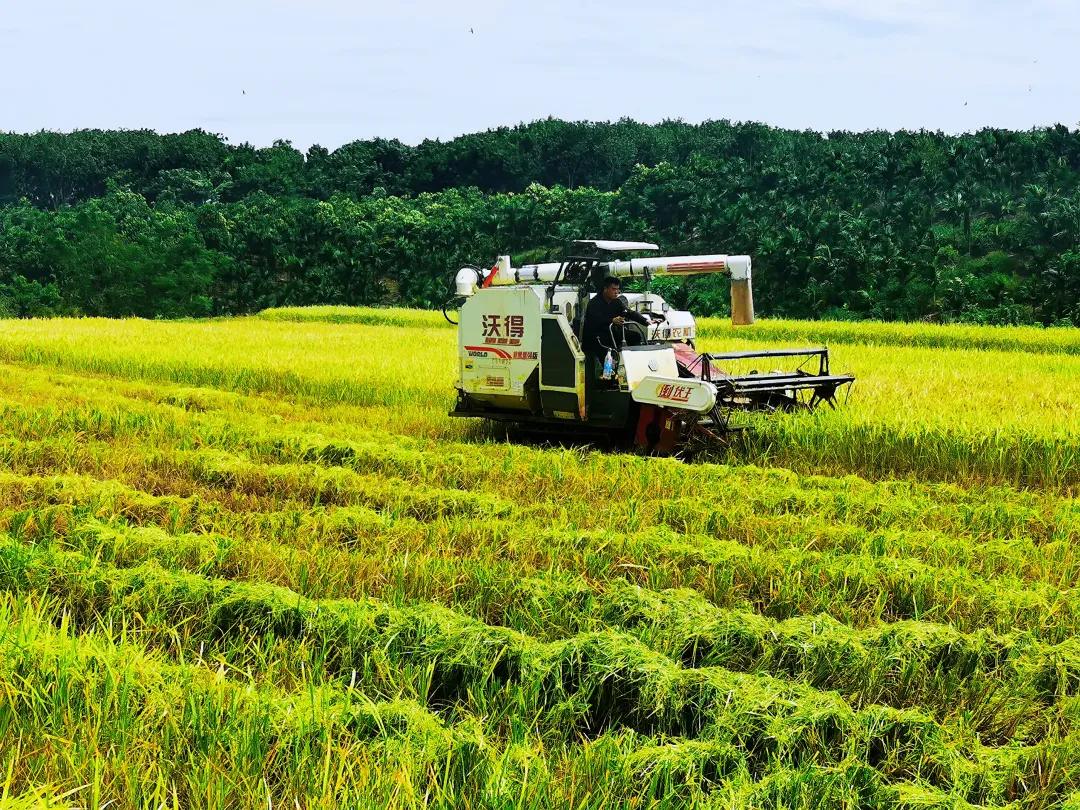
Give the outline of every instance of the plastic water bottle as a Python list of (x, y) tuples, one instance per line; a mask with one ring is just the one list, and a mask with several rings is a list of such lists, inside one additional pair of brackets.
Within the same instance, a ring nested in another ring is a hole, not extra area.
[(608, 350), (604, 359), (603, 370), (601, 377), (602, 379), (609, 380), (613, 378), (614, 375), (612, 351)]

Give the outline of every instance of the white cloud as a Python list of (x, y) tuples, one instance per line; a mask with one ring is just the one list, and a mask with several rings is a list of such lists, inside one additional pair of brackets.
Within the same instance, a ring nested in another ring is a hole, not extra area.
[(848, 15), (854, 18), (889, 23), (909, 23), (924, 24), (936, 19), (951, 18), (970, 12), (972, 4), (971, 0), (956, 0), (946, 3), (930, 0), (804, 0), (801, 4), (805, 9), (830, 11)]

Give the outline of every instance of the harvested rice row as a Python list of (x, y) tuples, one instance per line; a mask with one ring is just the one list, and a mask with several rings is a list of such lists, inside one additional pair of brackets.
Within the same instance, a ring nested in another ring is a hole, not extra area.
[[(164, 392), (158, 397), (166, 406), (156, 406), (118, 394), (116, 385), (100, 385), (106, 399), (96, 407), (44, 408), (39, 404), (8, 408), (4, 415), (11, 434), (36, 439), (72, 430), (102, 439), (144, 437), (146, 443), (203, 446), (243, 453), (255, 460), (280, 462), (311, 461), (359, 466), (415, 481), (437, 475), (443, 484), (467, 487), (479, 475), (491, 483), (506, 481), (506, 466), (525, 477), (514, 481), (542, 494), (556, 472), (559, 482), (589, 479), (612, 495), (636, 485), (646, 497), (672, 485), (692, 496), (702, 487), (714, 498), (734, 499), (731, 492), (753, 500), (763, 510), (780, 507), (793, 514), (820, 510), (822, 515), (876, 529), (922, 520), (920, 527), (984, 537), (1027, 533), (1039, 537), (1054, 537), (1056, 521), (1080, 520), (1080, 508), (1071, 501), (1005, 489), (969, 490), (950, 486), (797, 476), (785, 471), (679, 464), (652, 459), (550, 451), (497, 445), (433, 444), (359, 427), (351, 430), (354, 440), (328, 440), (304, 426), (288, 430), (262, 416), (252, 416), (245, 401), (224, 412), (182, 412), (171, 406), (174, 396)], [(476, 464), (477, 453), (495, 464), (481, 468)], [(52, 399), (68, 396), (74, 381), (63, 392), (53, 391)]]
[[(169, 663), (130, 639), (117, 640), (102, 632), (72, 636), (68, 625), (54, 631), (47, 620), (56, 613), (52, 605), (24, 607), (8, 599), (0, 603), (0, 690), (10, 698), (0, 703), (0, 724), (19, 759), (9, 763), (9, 780), (33, 773), (60, 782), (90, 782), (99, 801), (121, 801), (136, 806), (189, 806), (222, 801), (247, 807), (296, 801), (381, 806), (403, 790), (418, 802), (481, 794), (507, 801), (524, 788), (530, 767), (537, 783), (531, 789), (557, 788), (537, 751), (525, 746), (490, 747), (476, 718), (451, 726), (413, 700), (371, 701), (360, 690), (307, 683), (289, 693), (241, 680), (214, 665)], [(67, 752), (36, 744), (45, 735), (61, 740), (77, 736), (80, 744)]]
[[(883, 776), (880, 771), (849, 758), (837, 764), (785, 763), (778, 757), (764, 762), (724, 741), (649, 737), (622, 730), (558, 746), (516, 726), (509, 741), (497, 738), (499, 718), (467, 715), (452, 726), (411, 700), (371, 701), (358, 688), (311, 684), (287, 693), (257, 685), (209, 661), (173, 665), (129, 638), (117, 638), (101, 630), (73, 637), (54, 605), (5, 597), (0, 600), (0, 690), (17, 698), (0, 706), (9, 745), (0, 755), (6, 775), (5, 807), (20, 788), (29, 796), (41, 780), (78, 784), (98, 803), (120, 800), (132, 805), (221, 803), (247, 808), (294, 802), (367, 806), (482, 803), (486, 806), (522, 804), (538, 808), (572, 806), (585, 808), (632, 807), (656, 801), (725, 806), (731, 802), (771, 802), (783, 796), (815, 805), (857, 792), (864, 806), (965, 807), (959, 795)], [(58, 740), (78, 736), (81, 744), (72, 751), (33, 744), (43, 729)], [(147, 746), (142, 741), (161, 738), (161, 745)]]
[(147, 448), (145, 454), (131, 453), (131, 449), (74, 436), (30, 441), (0, 439), (0, 465), (23, 476), (46, 476), (57, 474), (74, 474), (136, 482), (143, 491), (187, 497), (210, 489), (229, 502), (258, 501), (264, 503), (302, 502), (312, 507), (321, 504), (368, 504), (392, 514), (406, 514), (429, 519), (460, 514), (481, 517), (505, 515), (514, 509), (512, 503), (486, 493), (444, 488), (405, 487), (402, 481), (376, 474), (361, 474), (350, 469), (325, 467), (313, 464), (281, 465), (257, 465), (239, 457), (217, 450), (175, 451), (168, 448)]
[[(572, 531), (566, 539), (583, 554), (613, 545), (646, 550), (655, 566), (697, 569), (712, 580), (709, 597), (726, 604), (733, 599), (747, 599), (776, 615), (788, 616), (825, 610), (851, 623), (910, 618), (954, 622), (964, 631), (986, 627), (1004, 632), (1015, 628), (1030, 629), (1049, 641), (1059, 641), (1080, 627), (1080, 595), (1037, 583), (1022, 584), (1007, 577), (988, 581), (962, 569), (938, 568), (911, 559), (806, 551), (797, 548), (759, 549), (712, 537), (677, 534), (660, 528), (627, 535), (603, 532), (604, 543), (588, 543), (589, 549), (581, 551), (588, 535)], [(312, 504), (375, 505), (369, 498), (358, 499), (352, 489), (357, 475), (341, 468), (330, 470), (313, 465), (257, 465), (235, 457), (199, 452), (177, 458), (177, 472), (190, 475), (201, 484), (284, 498), (298, 496)], [(512, 502), (487, 494), (469, 494), (471, 515), (484, 516), (485, 522), (513, 513)], [(451, 489), (446, 494), (451, 503), (465, 499), (467, 494)], [(408, 500), (411, 496), (391, 494), (386, 497)]]
[[(647, 500), (675, 488), (686, 494), (681, 518), (687, 521), (692, 503), (699, 507), (693, 517), (706, 525), (738, 504), (765, 514), (817, 514), (824, 520), (851, 523), (873, 530), (900, 525), (979, 537), (1030, 536), (1036, 540), (1074, 540), (1080, 536), (1080, 507), (1074, 502), (1006, 490), (970, 491), (951, 487), (798, 477), (784, 471), (673, 464), (629, 457), (593, 455), (584, 460), (572, 452), (556, 457), (559, 484), (591, 480), (613, 497), (635, 485), (635, 498)], [(355, 441), (328, 440), (308, 430), (286, 430), (237, 410), (226, 414), (186, 413), (117, 395), (114, 386), (107, 389), (111, 405), (89, 408), (7, 407), (4, 420), (12, 436), (43, 439), (70, 431), (105, 440), (140, 437), (150, 445), (170, 444), (181, 449), (209, 446), (246, 455), (254, 461), (285, 462), (310, 461), (351, 466), (416, 481), (437, 480), (442, 486), (469, 487), (481, 476), (486, 486), (513, 484), (541, 494), (552, 484), (552, 453), (523, 448), (433, 445), (360, 429)], [(477, 467), (478, 453), (496, 464)], [(697, 496), (696, 487), (710, 492), (706, 502)], [(543, 465), (521, 464), (531, 458), (544, 461)], [(512, 465), (515, 476), (506, 476), (507, 465)]]
[[(617, 569), (626, 563), (661, 572), (677, 571), (681, 581), (666, 584), (691, 586), (724, 607), (748, 602), (758, 610), (780, 618), (824, 611), (844, 622), (859, 625), (904, 619), (949, 622), (966, 632), (984, 627), (1002, 632), (1025, 628), (1050, 643), (1063, 640), (1080, 626), (1080, 595), (1035, 583), (1024, 584), (1007, 579), (985, 580), (962, 569), (937, 568), (919, 562), (858, 554), (836, 554), (790, 549), (759, 549), (706, 536), (680, 535), (661, 529), (625, 534), (541, 530), (539, 537), (530, 537), (526, 526), (524, 542), (506, 539), (511, 525), (491, 536), (487, 529), (510, 508), (488, 496), (450, 491), (445, 494), (456, 513), (484, 517), (475, 530), (495, 544), (495, 556), (527, 554), (533, 567), (550, 567), (602, 576), (620, 575)], [(398, 504), (398, 513), (424, 517), (445, 512), (446, 503), (428, 497), (421, 510), (414, 494), (378, 480), (368, 480), (344, 469), (328, 470), (307, 466), (260, 467), (234, 458), (220, 464), (218, 455), (182, 454), (168, 464), (193, 462), (189, 471), (203, 485), (283, 497), (302, 492), (311, 504), (377, 505)]]
[[(1027, 507), (1015, 515), (1038, 534), (974, 541), (988, 533), (990, 523), (1009, 530), (1008, 512), (1002, 507), (976, 506), (987, 524), (968, 540), (929, 530), (903, 531), (892, 528), (909, 516), (904, 510), (888, 520), (858, 517), (859, 503), (838, 493), (830, 496), (836, 517), (831, 517), (824, 498), (807, 501), (780, 489), (770, 496), (750, 496), (708, 505), (695, 498), (637, 499), (603, 512), (604, 521), (622, 511), (633, 512), (626, 525), (672, 525), (682, 533), (705, 532), (722, 538), (764, 547), (796, 547), (879, 556), (910, 556), (936, 567), (965, 568), (985, 578), (1001, 577), (1069, 585), (1080, 571), (1080, 560), (1074, 541), (1080, 522), (1076, 503), (1061, 502), (1051, 523), (1039, 521)], [(10, 468), (31, 472), (91, 469), (95, 474), (131, 478), (140, 467), (154, 472), (139, 485), (158, 491), (191, 492), (190, 481), (257, 497), (349, 502), (350, 477), (337, 468), (308, 464), (261, 465), (214, 449), (171, 453), (159, 446), (133, 457), (128, 445), (96, 444), (78, 436), (22, 442), (13, 439), (0, 443), (0, 455)], [(463, 514), (588, 525), (596, 520), (596, 510), (584, 506), (568, 515), (564, 500), (556, 503), (552, 513), (544, 502), (521, 506), (513, 501), (513, 487), (503, 482), (481, 480), (483, 495), (448, 488), (429, 492), (406, 478), (395, 484), (387, 467), (377, 463), (349, 464), (369, 475), (380, 473), (383, 481), (368, 481), (361, 489), (382, 491), (366, 502), (387, 509), (420, 515)], [(732, 482), (718, 491), (739, 494), (749, 482)], [(429, 480), (440, 480), (440, 469), (435, 462)], [(772, 488), (749, 486), (751, 492), (773, 492)], [(856, 525), (845, 524), (840, 513), (850, 516)], [(858, 523), (879, 527), (864, 530)], [(1011, 531), (1020, 532), (1014, 521)]]
[[(947, 626), (909, 622), (856, 630), (822, 615), (777, 621), (743, 610), (718, 608), (691, 590), (650, 591), (612, 578), (602, 589), (573, 576), (500, 577), (498, 569), (431, 565), (419, 553), (413, 564), (413, 578), (398, 581), (383, 597), (408, 601), (424, 597), (407, 586), (421, 580), (452, 595), (447, 604), (454, 609), (548, 639), (616, 627), (689, 666), (716, 665), (743, 671), (754, 670), (803, 681), (816, 687), (837, 690), (859, 705), (882, 703), (899, 708), (923, 707), (939, 718), (962, 710), (985, 738), (1001, 739), (1044, 734), (1050, 706), (1080, 690), (1080, 650), (1072, 639), (1052, 647), (1025, 635), (965, 634)], [(64, 521), (41, 521), (33, 532), (24, 523), (12, 526), (24, 540), (77, 550), (93, 559), (128, 567), (150, 558), (173, 570), (295, 586), (297, 579), (288, 548), (203, 534), (170, 535), (158, 529), (101, 524), (95, 519), (66, 517)], [(310, 560), (300, 570), (326, 570), (332, 556), (315, 563)], [(307, 579), (306, 596), (324, 595), (317, 580)], [(377, 593), (377, 588), (353, 588), (348, 594)], [(56, 522), (66, 525), (61, 536), (52, 530)], [(468, 578), (484, 579), (469, 586)]]
[[(1080, 555), (1077, 544), (1064, 536), (1060, 524), (1054, 540), (1036, 540), (1029, 537), (993, 538), (983, 541), (931, 531), (894, 528), (867, 529), (811, 514), (806, 515), (775, 506), (771, 515), (750, 497), (749, 502), (735, 501), (728, 510), (690, 498), (673, 498), (666, 501), (635, 501), (633, 507), (640, 523), (647, 526), (670, 526), (681, 534), (703, 533), (753, 546), (782, 549), (789, 546), (824, 551), (917, 559), (935, 567), (963, 568), (986, 579), (1004, 577), (1069, 587), (1080, 574)], [(412, 514), (437, 520), (458, 515), (482, 515), (516, 524), (567, 522), (543, 511), (542, 505), (521, 506), (510, 501), (447, 489), (434, 490), (382, 475), (374, 490), (369, 476), (364, 488), (384, 494), (371, 496), (365, 503), (396, 513)], [(295, 493), (251, 485), (252, 477), (243, 471), (265, 469), (212, 451), (202, 451), (198, 473), (182, 469), (183, 462), (164, 464), (160, 446), (143, 465), (157, 468), (152, 475), (142, 475), (130, 470), (123, 477), (160, 492), (171, 486), (191, 493), (190, 480), (194, 475), (216, 488), (214, 492), (202, 486), (200, 496), (218, 498), (222, 484), (235, 483), (225, 495), (235, 504), (237, 494), (249, 496), (243, 512), (270, 511), (294, 507)], [(65, 458), (67, 468), (102, 467), (110, 455), (117, 456), (116, 476), (132, 464), (129, 450), (101, 445), (99, 454), (84, 440)], [(9, 467), (42, 470), (50, 466), (32, 457), (54, 442), (38, 442), (21, 449), (10, 446), (4, 454)], [(20, 479), (0, 477), (0, 503), (31, 505), (29, 501), (19, 501)], [(596, 514), (575, 514), (569, 522), (579, 526), (597, 522)], [(63, 441), (54, 457), (70, 449)], [(272, 470), (301, 468), (273, 465)], [(565, 512), (561, 503), (553, 507)]]
[(1050, 738), (1034, 746), (987, 749), (960, 726), (943, 727), (922, 713), (874, 706), (857, 712), (837, 696), (760, 675), (745, 675), (718, 668), (686, 669), (626, 637), (605, 631), (545, 645), (509, 630), (489, 627), (431, 605), (398, 610), (377, 602), (305, 600), (286, 590), (168, 573), (152, 566), (123, 570), (95, 566), (79, 555), (8, 546), (0, 552), (5, 587), (26, 593), (47, 591), (62, 599), (76, 627), (90, 623), (125, 624), (147, 639), (181, 631), (188, 647), (244, 637), (313, 638), (323, 651), (322, 666), (374, 694), (401, 694), (410, 684), (401, 680), (427, 665), (426, 693), (415, 696), (429, 707), (444, 711), (479, 700), (489, 711), (496, 700), (513, 700), (512, 717), (536, 717), (545, 737), (576, 732), (589, 737), (622, 726), (644, 734), (668, 734), (727, 742), (743, 751), (754, 770), (777, 760), (792, 766), (807, 762), (834, 764), (854, 755), (893, 779), (920, 778), (943, 790), (994, 802), (1026, 781), (1028, 772), (1052, 755), (1066, 787), (1079, 776), (1072, 738)]

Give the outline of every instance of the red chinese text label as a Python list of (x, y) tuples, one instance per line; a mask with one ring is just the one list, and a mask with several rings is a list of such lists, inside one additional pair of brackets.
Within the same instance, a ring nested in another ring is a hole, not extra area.
[(658, 396), (663, 399), (667, 399), (680, 402), (687, 402), (693, 390), (690, 386), (674, 384), (664, 384), (659, 387)]

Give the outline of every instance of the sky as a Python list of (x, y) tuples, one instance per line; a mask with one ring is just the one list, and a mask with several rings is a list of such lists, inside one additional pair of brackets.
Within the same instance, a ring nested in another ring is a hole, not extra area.
[(380, 136), (414, 143), (552, 116), (574, 120), (730, 119), (812, 130), (927, 129), (961, 132), (991, 126), (1025, 129), (1057, 123), (1080, 126), (1080, 4), (1072, 0), (663, 0), (515, 0), (216, 0), (0, 0), (0, 130), (22, 132), (87, 128), (148, 128), (167, 133), (199, 128), (262, 147), (282, 138), (302, 150), (316, 143), (331, 149), (353, 140)]

